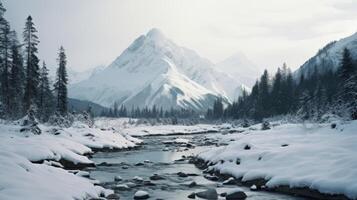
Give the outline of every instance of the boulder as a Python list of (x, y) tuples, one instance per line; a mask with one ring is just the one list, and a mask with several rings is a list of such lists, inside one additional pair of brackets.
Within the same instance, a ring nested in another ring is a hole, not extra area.
[(165, 178), (157, 174), (155, 174), (149, 178), (151, 179), (149, 180), (155, 180), (153, 181), (158, 180), (164, 180)]
[(240, 190), (235, 190), (227, 193), (226, 198), (226, 200), (242, 200), (246, 199), (247, 195), (242, 191), (239, 189)]
[(122, 177), (118, 175), (114, 177), (114, 181), (122, 181)]
[(115, 194), (111, 194), (107, 196), (106, 199), (109, 200), (119, 200), (120, 199), (119, 195)]
[(150, 197), (148, 192), (140, 190), (138, 191), (134, 194), (134, 199), (136, 200), (139, 199), (137, 200), (142, 199), (148, 199)]
[(140, 162), (138, 163), (136, 163), (135, 166), (143, 166), (145, 164)]
[(129, 190), (130, 190), (130, 187), (128, 185), (124, 184), (117, 184), (119, 185), (115, 185), (114, 188), (114, 189), (122, 191)]
[(216, 190), (217, 189), (211, 188), (208, 189), (204, 191), (198, 192), (197, 191), (196, 196), (197, 196), (204, 199), (214, 200), (218, 199), (218, 194)]
[(197, 186), (197, 183), (194, 181), (193, 181), (187, 186), (191, 188)]
[(134, 178), (133, 176), (133, 180), (137, 182), (143, 182), (143, 178), (139, 176), (135, 176)]
[(187, 196), (187, 197), (191, 199), (195, 199), (196, 195), (194, 192), (190, 194)]
[(254, 191), (258, 190), (257, 186), (256, 185), (252, 185), (250, 188), (250, 190)]
[(187, 174), (182, 172), (178, 172), (177, 175), (180, 177), (188, 177), (188, 175)]
[(132, 182), (129, 182), (125, 184), (127, 185), (127, 186), (131, 188), (138, 186), (136, 184)]
[(262, 124), (261, 130), (267, 130), (272, 129), (270, 127), (270, 123), (268, 121), (264, 121)]

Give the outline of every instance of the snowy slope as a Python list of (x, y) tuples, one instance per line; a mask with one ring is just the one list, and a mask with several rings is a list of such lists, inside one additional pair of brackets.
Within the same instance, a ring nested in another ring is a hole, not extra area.
[(295, 78), (299, 78), (303, 74), (306, 78), (314, 72), (316, 65), (316, 68), (319, 73), (323, 73), (330, 69), (336, 71), (339, 65), (341, 58), (342, 53), (344, 48), (348, 48), (350, 51), (353, 59), (357, 61), (357, 33), (337, 41), (332, 42), (328, 44), (318, 52), (315, 56), (311, 58), (307, 61), (297, 70), (294, 73)]
[[(19, 131), (24, 127), (17, 124), (20, 122), (9, 122), (0, 120), (0, 200), (18, 200), (22, 199), (31, 200), (45, 200), (88, 199), (97, 198), (102, 194), (108, 195), (114, 191), (105, 189), (99, 186), (95, 186), (92, 180), (80, 176), (64, 169), (60, 161), (63, 160), (76, 164), (94, 164), (85, 154), (93, 153), (92, 149), (118, 149), (131, 148), (142, 142), (142, 141), (125, 134), (111, 130), (103, 130), (96, 128), (92, 128), (80, 122), (75, 122), (72, 127), (64, 128), (40, 124), (39, 127), (42, 132), (39, 136), (28, 132)], [(32, 162), (40, 162), (46, 160), (41, 164), (37, 164)]]
[[(250, 181), (254, 184), (257, 180), (265, 179), (265, 188), (275, 188), (279, 186), (286, 186), (290, 188), (309, 188), (327, 194), (342, 194), (352, 199), (357, 199), (357, 157), (355, 153), (357, 149), (356, 143), (357, 139), (356, 131), (357, 127), (357, 121), (337, 123), (337, 128), (332, 129), (330, 124), (282, 124), (265, 131), (244, 129), (242, 133), (234, 134), (229, 134), (222, 136), (224, 141), (233, 141), (227, 146), (218, 147), (202, 153), (198, 156), (203, 160), (208, 162), (208, 168), (220, 173), (230, 175), (244, 182)], [(250, 129), (260, 128), (258, 125)]]
[(130, 106), (134, 105), (142, 107), (156, 105), (166, 108), (174, 107), (189, 108), (198, 110), (205, 109), (212, 104), (217, 97), (221, 96), (228, 101), (228, 98), (236, 97), (240, 92), (240, 84), (234, 79), (221, 72), (215, 70), (211, 62), (198, 56), (194, 51), (178, 46), (168, 39), (157, 29), (152, 30), (136, 39), (116, 60), (105, 69), (93, 75), (87, 79), (71, 86), (69, 92), (70, 97), (84, 100), (88, 100), (106, 106), (110, 106), (116, 101), (125, 105)]
[(242, 53), (239, 52), (216, 64), (215, 68), (218, 70), (222, 71), (232, 76), (240, 82), (250, 87), (254, 85), (255, 81), (257, 80), (262, 73), (262, 71), (252, 62)]
[(94, 75), (99, 72), (105, 68), (105, 66), (101, 65), (99, 66), (85, 70), (86, 71), (76, 71), (70, 68), (69, 70), (68, 68), (68, 73), (70, 84), (74, 84), (82, 81), (87, 79), (91, 76)]

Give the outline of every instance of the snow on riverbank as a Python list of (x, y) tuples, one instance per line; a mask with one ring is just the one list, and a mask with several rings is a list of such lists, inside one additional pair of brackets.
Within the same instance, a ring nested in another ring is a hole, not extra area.
[(158, 125), (142, 124), (136, 124), (137, 119), (121, 118), (112, 119), (108, 118), (97, 118), (95, 124), (95, 125), (101, 128), (105, 128), (112, 127), (117, 130), (119, 130), (124, 133), (126, 133), (132, 136), (136, 136), (159, 135), (164, 135), (187, 134), (197, 134), (202, 133), (217, 132), (231, 126), (227, 124), (220, 125), (208, 124), (186, 125), (164, 125), (156, 124)]
[[(92, 153), (92, 149), (119, 149), (133, 147), (142, 140), (135, 139), (128, 135), (106, 130), (106, 131), (90, 127), (81, 123), (75, 123), (71, 128), (61, 128), (42, 125), (38, 125), (42, 133), (39, 135), (35, 135), (30, 132), (20, 132), (21, 126), (13, 123), (1, 122), (0, 125), (0, 199), (61, 199), (86, 199), (90, 197), (97, 197), (101, 194), (111, 192), (98, 186), (94, 186), (90, 180), (73, 174), (63, 169), (48, 165), (53, 164), (57, 166), (61, 166), (60, 162), (64, 161), (83, 166), (94, 164), (84, 154)], [(41, 162), (45, 160), (51, 160), (51, 162), (44, 162), (44, 164), (36, 164), (32, 162)]]
[(224, 137), (235, 140), (227, 146), (219, 147), (203, 153), (198, 157), (213, 164), (208, 168), (217, 170), (223, 174), (228, 174), (246, 181), (253, 180), (261, 178), (267, 180), (266, 187), (273, 188), (279, 186), (284, 186), (315, 189), (322, 193), (333, 194), (343, 194), (350, 198), (357, 198), (357, 158), (356, 154), (357, 150), (357, 121), (337, 125), (336, 129), (332, 129), (329, 124), (311, 124), (307, 125), (297, 124), (284, 124), (265, 131), (257, 130), (248, 130), (245, 132), (237, 134), (229, 134)]

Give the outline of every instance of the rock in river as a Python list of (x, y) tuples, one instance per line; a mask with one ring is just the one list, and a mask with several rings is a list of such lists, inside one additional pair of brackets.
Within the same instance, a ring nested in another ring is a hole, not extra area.
[(122, 177), (118, 175), (119, 176), (115, 176), (114, 178), (114, 181), (122, 181)]
[(148, 199), (150, 197), (148, 192), (140, 190), (138, 191), (134, 194), (134, 199), (139, 199), (137, 200), (142, 199)]
[(176, 174), (180, 177), (187, 177), (189, 176), (185, 173), (183, 172), (179, 172)]
[(107, 196), (106, 199), (109, 200), (119, 200), (120, 199), (119, 195), (115, 194), (111, 194)]
[(214, 200), (218, 199), (218, 195), (216, 189), (212, 188), (210, 188), (206, 190), (201, 192), (197, 192), (196, 195), (201, 198), (205, 199)]
[(191, 199), (195, 199), (196, 194), (194, 192), (190, 194), (187, 196), (187, 197)]
[(232, 191), (227, 193), (226, 198), (226, 200), (242, 200), (246, 199), (247, 195), (242, 191), (239, 189)]
[(155, 174), (149, 178), (151, 179), (149, 180), (161, 180), (165, 179), (165, 178), (157, 174)]

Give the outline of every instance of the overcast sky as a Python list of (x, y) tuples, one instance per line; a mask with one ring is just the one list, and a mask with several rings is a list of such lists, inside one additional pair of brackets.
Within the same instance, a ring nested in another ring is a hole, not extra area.
[(351, 35), (357, 31), (357, 0), (214, 0), (69, 0), (1, 0), (7, 10), (6, 17), (16, 31), (22, 32), (26, 17), (31, 14), (38, 30), (41, 43), (39, 47), (40, 57), (52, 66), (56, 64), (57, 49), (62, 44), (67, 51), (69, 67), (80, 71), (100, 65), (106, 65), (113, 61), (133, 40), (153, 27), (161, 29), (164, 34), (178, 44), (192, 49), (213, 62), (218, 62), (237, 52), (242, 52), (261, 68), (275, 69), (285, 61), (293, 70), (316, 53), (318, 49), (330, 41)]

